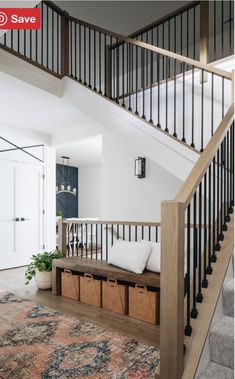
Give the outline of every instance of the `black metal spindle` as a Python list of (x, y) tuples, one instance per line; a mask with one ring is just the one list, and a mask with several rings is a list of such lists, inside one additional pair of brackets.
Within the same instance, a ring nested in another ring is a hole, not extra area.
[(190, 312), (191, 304), (190, 306), (191, 300), (191, 291), (190, 287), (191, 279), (190, 275), (191, 271), (191, 244), (191, 204), (189, 204), (187, 208), (187, 272), (186, 276), (187, 284), (186, 290), (187, 288), (187, 296), (186, 300), (187, 312), (187, 323), (185, 327), (184, 332), (186, 336), (191, 336), (192, 332), (192, 327), (190, 323)]
[(227, 179), (226, 177), (227, 182), (226, 187), (227, 191), (227, 195), (226, 212), (226, 222), (230, 222), (231, 219), (229, 215), (229, 211), (230, 197), (230, 177), (229, 173), (230, 167), (230, 134), (228, 130), (227, 135), (227, 160), (226, 165)]
[(88, 49), (89, 53), (88, 60), (88, 88), (92, 88), (91, 81), (91, 46), (92, 48), (91, 39), (91, 28), (88, 28)]
[(98, 224), (94, 224), (96, 225), (95, 230), (95, 247), (96, 261), (98, 258)]
[[(23, 31), (24, 35), (24, 56), (26, 56), (26, 30)], [(48, 68), (48, 63), (47, 66)]]
[(220, 249), (219, 239), (220, 219), (220, 184), (219, 165), (220, 165), (219, 160), (219, 149), (217, 152), (217, 184), (215, 183), (216, 179), (216, 167), (215, 156), (213, 159), (213, 182), (214, 192), (215, 190), (216, 194), (214, 197), (213, 219), (213, 253), (212, 258), (215, 263), (216, 259), (215, 251), (219, 251)]
[(91, 256), (91, 260), (93, 257), (93, 224), (90, 224), (90, 233), (91, 237), (90, 246)]
[(54, 12), (52, 9), (52, 17), (51, 15), (52, 19), (52, 40), (51, 44), (52, 56), (52, 71), (54, 71)]
[[(57, 62), (56, 66), (57, 70), (57, 74), (59, 74), (60, 70), (59, 72), (59, 50), (60, 38), (59, 25), (59, 21), (60, 17), (58, 12), (57, 15), (57, 21), (56, 26), (57, 24), (56, 31), (57, 35), (56, 33), (57, 46), (56, 48), (57, 58)], [(37, 41), (37, 29), (36, 31), (36, 43)], [(37, 52), (37, 47), (36, 50)]]
[[(202, 288), (207, 288), (208, 286), (208, 282), (206, 274), (207, 262), (207, 256), (206, 252), (207, 246), (207, 235), (211, 232), (209, 224), (207, 224), (207, 171), (204, 176), (204, 204), (203, 208), (204, 216), (204, 236), (203, 240), (204, 244), (203, 245), (203, 273)], [(207, 232), (208, 229), (208, 233)]]
[(41, 65), (43, 65), (44, 61), (44, 33), (44, 14), (43, 10), (44, 6), (44, 4), (42, 1), (41, 6)]
[(73, 25), (72, 21), (69, 21), (70, 37), (70, 77), (73, 78), (73, 32), (72, 23)]
[[(99, 32), (99, 94), (102, 94), (101, 86), (102, 80), (102, 69), (101, 71), (102, 65), (101, 47), (102, 49), (101, 41), (101, 32)], [(118, 46), (118, 50), (119, 52), (119, 48)], [(117, 54), (118, 56), (118, 53)]]
[(87, 28), (84, 26), (83, 40), (84, 62), (84, 79), (83, 84), (86, 85), (87, 85), (87, 74), (86, 76), (87, 71), (87, 67), (86, 63), (87, 53), (86, 55), (87, 49), (86, 36), (86, 32)]
[(227, 133), (224, 139), (224, 150), (223, 163), (222, 161), (223, 167), (223, 171), (224, 175), (223, 180), (223, 192), (224, 196), (223, 203), (223, 224), (222, 229), (223, 231), (227, 231), (228, 228), (226, 224), (227, 208)]
[(107, 223), (105, 227), (106, 241), (106, 261), (108, 261), (108, 227)]
[(186, 26), (187, 24), (186, 31), (186, 53), (188, 58), (189, 56), (189, 12), (187, 9), (186, 14)]
[(142, 60), (141, 65), (142, 71), (141, 69), (142, 75), (142, 118), (145, 119), (146, 119), (145, 112), (145, 49), (142, 48), (141, 51)]
[(128, 69), (129, 73), (129, 101), (128, 110), (131, 111), (132, 111), (131, 99), (132, 93), (132, 73), (131, 69), (133, 64), (132, 49), (132, 47), (129, 43), (128, 45), (128, 49), (129, 65)]
[(131, 225), (129, 225), (129, 234), (128, 232), (129, 236), (129, 241), (131, 241)]
[(85, 245), (86, 259), (88, 255), (88, 226), (86, 222), (85, 227), (85, 231), (86, 241)]
[(213, 2), (214, 6), (214, 60), (216, 60), (217, 56), (217, 51), (216, 47), (217, 43), (217, 29), (216, 25), (217, 23), (216, 19), (217, 15), (216, 12), (217, 14), (216, 9), (217, 1), (215, 1)]
[(225, 84), (224, 82), (224, 78), (223, 76), (221, 81), (222, 83), (222, 119), (224, 118), (225, 108), (225, 103), (224, 99), (225, 101), (224, 85)]
[[(151, 50), (150, 55), (150, 117), (149, 122), (153, 124), (153, 108), (152, 110), (153, 102), (153, 95), (152, 91), (153, 83), (153, 53)], [(152, 41), (151, 41), (152, 43), (154, 42)]]
[[(199, 304), (200, 303), (203, 301), (203, 297), (201, 289), (202, 281), (202, 271), (201, 273), (202, 265), (202, 181), (199, 185), (199, 202), (198, 221), (198, 292), (196, 298), (196, 300)], [(205, 228), (206, 228), (205, 224), (204, 227)]]
[(159, 128), (161, 128), (160, 119), (160, 57), (158, 53), (157, 56), (157, 80), (158, 92), (158, 96), (157, 103), (158, 101), (157, 108), (157, 119), (158, 117), (157, 126)]
[(141, 237), (143, 241), (144, 238), (144, 227), (142, 224), (141, 229)]
[(169, 58), (167, 57), (165, 57), (166, 61), (166, 71), (165, 88), (166, 97), (165, 101), (166, 103), (165, 110), (165, 132), (169, 133), (168, 124), (168, 64)]
[(111, 245), (113, 245), (113, 238), (114, 228), (112, 223), (111, 228)]
[[(212, 249), (211, 262), (216, 262), (217, 257), (216, 257), (215, 253), (216, 241), (216, 218), (215, 220), (216, 214), (216, 181), (215, 183), (216, 176), (215, 157), (213, 158), (212, 167), (213, 170), (212, 170), (213, 192), (212, 199), (213, 197), (212, 217), (212, 221), (213, 225), (212, 230)], [(218, 194), (217, 195), (218, 197)], [(218, 201), (217, 202), (218, 204)]]
[(138, 236), (137, 229), (137, 225), (135, 225), (135, 242), (137, 242), (137, 234)]
[(155, 230), (155, 242), (158, 242), (158, 228), (156, 225)]
[(176, 59), (174, 59), (174, 122), (173, 120), (174, 124), (174, 131), (173, 136), (177, 138), (177, 132), (176, 115)]
[(213, 270), (211, 265), (211, 261), (212, 243), (212, 223), (211, 216), (212, 200), (214, 203), (214, 198), (212, 198), (211, 183), (211, 164), (210, 164), (208, 172), (209, 181), (208, 198), (208, 229), (209, 236), (208, 234), (208, 265), (206, 270), (206, 274), (211, 275)]
[(123, 240), (125, 240), (125, 225), (123, 225)]
[(196, 279), (197, 259), (197, 249), (198, 245), (197, 234), (197, 191), (194, 195), (193, 200), (193, 300), (192, 304), (193, 306), (191, 312), (191, 317), (195, 319), (197, 318), (198, 312), (196, 306)]
[[(20, 52), (20, 30), (18, 30), (17, 33), (17, 51)], [(5, 43), (6, 32), (4, 35), (4, 45)]]
[(101, 224), (100, 227), (100, 242), (101, 240), (100, 244), (101, 242), (101, 260), (103, 260), (103, 224)]
[(185, 63), (184, 61), (182, 65), (183, 75), (183, 105), (182, 103), (183, 107), (183, 110), (182, 114), (183, 120), (182, 127), (183, 125), (183, 131), (182, 142), (186, 143), (185, 132)]
[(195, 6), (193, 9), (193, 59), (195, 59), (196, 55), (196, 23), (195, 10)]
[(201, 73), (201, 81), (202, 79), (201, 88), (201, 146), (200, 151), (203, 152), (204, 148), (204, 70), (202, 70)]
[(151, 227), (150, 225), (148, 229), (150, 230), (148, 230), (149, 234), (148, 232), (149, 236), (149, 241), (151, 241)]
[(46, 41), (47, 45), (47, 58), (46, 56), (47, 64), (47, 69), (49, 66), (49, 8), (47, 5), (46, 10), (46, 15), (47, 31), (46, 39), (47, 43)]
[(135, 114), (138, 115), (139, 115), (138, 108), (138, 75), (139, 77), (138, 72), (139, 68), (138, 67), (138, 56), (139, 52), (138, 47), (137, 45), (135, 50), (136, 52), (136, 85), (135, 102)]
[(97, 91), (96, 82), (96, 69), (97, 71), (96, 62), (96, 31), (94, 28), (94, 42), (93, 40), (94, 46), (94, 86), (93, 90), (96, 91)]
[[(124, 43), (122, 43), (122, 107), (126, 108), (125, 101), (125, 54)], [(137, 93), (138, 89), (136, 86), (136, 111), (137, 109)], [(136, 77), (138, 74), (137, 67), (137, 63), (136, 66)], [(136, 51), (138, 47), (136, 45)], [(136, 81), (137, 83), (137, 78)]]
[(222, 57), (224, 57), (224, 1), (221, 1), (221, 41), (222, 53)]
[(85, 225), (81, 224), (81, 256), (83, 257), (84, 243), (83, 232), (84, 226)]
[(194, 102), (195, 104), (194, 93), (194, 66), (192, 68), (192, 140), (191, 145), (194, 149), (195, 148), (194, 137)]
[[(223, 227), (224, 222), (223, 215), (223, 189), (224, 191), (223, 184), (223, 177), (224, 179), (223, 172), (224, 168), (223, 164), (224, 158), (224, 141), (222, 141), (221, 146), (220, 163), (219, 161), (220, 169), (220, 228), (218, 232), (218, 241), (222, 241), (224, 240)], [(218, 252), (220, 249), (219, 247)]]
[(81, 39), (82, 39), (81, 36), (81, 24), (79, 24), (79, 82), (82, 83), (82, 56), (81, 52), (82, 48)]
[[(164, 43), (164, 37), (165, 33), (164, 22), (162, 25), (162, 46), (163, 50), (165, 48)], [(163, 69), (162, 72), (162, 81), (165, 77), (165, 73), (164, 64), (164, 56), (162, 56)]]
[(211, 136), (213, 136), (214, 132), (214, 73), (212, 73), (211, 82)]
[(74, 78), (75, 80), (79, 79), (77, 77), (77, 24), (75, 21), (74, 26)]

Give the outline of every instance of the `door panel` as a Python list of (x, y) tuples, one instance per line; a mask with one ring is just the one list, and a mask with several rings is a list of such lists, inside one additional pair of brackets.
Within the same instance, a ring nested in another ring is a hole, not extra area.
[[(0, 177), (4, 178), (3, 183), (5, 185), (0, 187), (0, 255), (1, 259), (0, 264), (0, 269), (20, 266), (29, 264), (31, 255), (42, 251), (43, 246), (43, 187), (42, 172), (43, 168), (40, 166), (11, 162), (13, 163), (4, 163), (0, 165)], [(19, 219), (19, 221), (14, 220)]]

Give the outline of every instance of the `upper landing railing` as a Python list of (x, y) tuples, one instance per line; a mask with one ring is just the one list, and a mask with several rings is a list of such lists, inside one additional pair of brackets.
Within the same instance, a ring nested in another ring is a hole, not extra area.
[[(44, 2), (39, 5), (41, 12), (42, 25), (40, 30), (32, 31), (11, 31), (0, 37), (0, 47), (60, 78), (67, 76), (73, 79), (113, 101), (142, 119), (159, 130), (184, 144), (202, 152), (231, 104), (230, 96), (231, 74), (222, 70), (192, 59), (133, 38), (123, 36), (95, 26), (72, 17), (51, 2)], [(113, 48), (115, 44), (119, 47)]]

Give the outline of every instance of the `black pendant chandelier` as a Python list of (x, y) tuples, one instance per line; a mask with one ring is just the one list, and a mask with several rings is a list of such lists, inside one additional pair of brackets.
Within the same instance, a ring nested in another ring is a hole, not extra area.
[(56, 194), (63, 193), (69, 193), (75, 196), (77, 196), (77, 189), (74, 187), (73, 189), (72, 187), (69, 180), (69, 163), (70, 157), (63, 156), (61, 157), (63, 162), (62, 165), (62, 183), (61, 181), (60, 185), (56, 186)]

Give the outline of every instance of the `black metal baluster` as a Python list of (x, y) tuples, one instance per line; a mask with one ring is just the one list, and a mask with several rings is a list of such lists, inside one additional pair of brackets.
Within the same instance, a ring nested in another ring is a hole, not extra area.
[[(125, 54), (124, 43), (122, 43), (122, 97), (123, 95), (122, 102), (122, 107), (126, 108), (125, 101), (125, 69)], [(138, 90), (136, 86), (136, 111), (137, 109), (137, 90)], [(138, 75), (137, 68), (137, 63), (136, 66), (136, 76)], [(136, 47), (136, 51), (138, 49), (137, 45)], [(137, 78), (136, 81), (137, 83)]]
[[(211, 212), (211, 204), (212, 200), (211, 183), (211, 164), (210, 164), (208, 173), (209, 179), (209, 183), (208, 206), (208, 225), (209, 229), (208, 244), (208, 265), (206, 270), (206, 274), (211, 275), (213, 271), (211, 264), (211, 260), (212, 242), (212, 231)], [(213, 203), (214, 201), (216, 199), (213, 199)]]
[(230, 165), (229, 158), (230, 160), (230, 135), (228, 130), (227, 135), (227, 162), (226, 166), (227, 178), (227, 185), (226, 183), (227, 189), (227, 196), (226, 213), (226, 222), (230, 222), (231, 219), (229, 215), (230, 196), (230, 177), (229, 173)]
[(106, 261), (108, 261), (108, 227), (107, 223), (105, 228), (106, 236)]
[(203, 300), (203, 296), (201, 291), (202, 277), (201, 268), (202, 270), (202, 259), (201, 261), (202, 255), (202, 234), (201, 236), (202, 228), (202, 181), (199, 185), (199, 210), (198, 233), (198, 292), (196, 297), (196, 301), (201, 304)]
[(125, 240), (125, 225), (123, 225), (123, 240)]
[(149, 228), (149, 241), (151, 241), (151, 226), (149, 226), (148, 230)]
[(183, 55), (183, 26), (182, 17), (182, 13), (181, 11), (180, 18), (180, 54)]
[(229, 24), (229, 42), (230, 52), (231, 54), (233, 50), (232, 41), (232, 0), (230, 0), (229, 3), (229, 21), (230, 19)]
[(186, 52), (187, 51), (186, 55), (187, 53), (187, 57), (189, 57), (189, 13), (187, 9), (186, 14), (186, 21), (187, 25), (186, 38), (186, 50), (187, 48)]
[(119, 239), (119, 224), (117, 224), (117, 239)]
[(177, 138), (177, 132), (176, 115), (176, 59), (174, 59), (174, 131), (173, 136)]
[(79, 79), (77, 77), (77, 24), (75, 21), (74, 26), (74, 30), (75, 28), (74, 33), (75, 33), (74, 40), (74, 76), (75, 74), (74, 78), (75, 80)]
[[(162, 25), (162, 47), (164, 50), (164, 33), (165, 35), (164, 22)], [(163, 68), (162, 73), (163, 77), (162, 75), (162, 80), (166, 79), (165, 78), (165, 74), (164, 63), (164, 56), (162, 56)]]
[(67, 224), (67, 253), (69, 257), (70, 255), (70, 224)]
[(96, 63), (96, 31), (94, 28), (94, 42), (93, 40), (94, 44), (94, 86), (93, 90), (96, 91), (97, 91), (96, 84), (96, 68), (97, 70)]
[(142, 103), (142, 108), (143, 112), (142, 113), (142, 117), (145, 121), (146, 118), (145, 113), (145, 49), (142, 48), (141, 50), (142, 56), (142, 98), (143, 96)]
[(216, 9), (217, 1), (215, 1), (213, 2), (214, 6), (214, 60), (216, 60), (217, 56), (217, 51), (216, 47), (217, 41), (217, 36), (216, 32), (217, 34), (216, 21)]
[[(215, 252), (220, 250), (219, 238), (220, 218), (220, 188), (219, 167), (219, 149), (217, 152), (217, 187), (215, 183), (216, 176), (215, 157), (213, 159), (213, 187), (215, 187), (214, 191), (216, 191), (216, 196), (214, 196), (214, 205), (215, 203), (217, 204), (213, 207), (217, 210), (217, 215), (214, 209), (213, 212), (213, 253), (212, 258), (214, 263), (216, 261), (216, 257)], [(217, 216), (217, 221), (216, 219)]]
[(47, 69), (49, 65), (49, 7), (47, 6), (46, 18), (47, 26), (47, 37), (46, 35), (47, 39), (46, 39), (47, 41)]
[[(184, 61), (182, 65), (183, 75), (183, 111), (182, 115), (183, 119), (183, 131), (182, 142), (186, 143), (185, 132), (185, 63)], [(181, 19), (182, 21), (182, 16)]]
[(84, 80), (83, 84), (86, 85), (87, 85), (86, 68), (87, 68), (86, 65), (86, 57), (87, 59), (86, 54), (87, 56), (86, 51), (87, 51), (86, 47), (87, 49), (86, 42), (86, 29), (87, 29), (84, 25), (84, 36), (83, 34), (84, 39), (83, 43), (84, 51)]
[(128, 232), (129, 236), (129, 241), (131, 241), (131, 225), (129, 225), (129, 234)]
[(91, 237), (90, 246), (91, 256), (91, 260), (93, 257), (93, 224), (90, 224), (90, 233)]
[(221, 39), (222, 53), (222, 57), (224, 57), (224, 1), (221, 1)]
[(195, 6), (193, 9), (193, 59), (195, 59), (196, 55), (196, 27), (195, 12)]
[(158, 114), (158, 118), (157, 127), (160, 128), (161, 128), (160, 119), (160, 57), (158, 53), (157, 56), (157, 78), (158, 94), (158, 106), (157, 104), (158, 108), (157, 110)]
[(155, 241), (158, 242), (158, 228), (156, 225), (155, 232)]
[[(148, 86), (148, 50), (146, 50), (146, 60), (145, 64), (146, 70), (146, 79), (145, 86)], [(148, 43), (148, 32), (146, 32), (146, 43)]]
[(211, 86), (211, 136), (213, 136), (214, 132), (214, 73), (212, 73)]
[(227, 133), (224, 139), (224, 150), (223, 163), (222, 161), (223, 167), (224, 172), (223, 170), (224, 175), (223, 182), (223, 192), (224, 196), (223, 203), (223, 224), (222, 229), (223, 231), (227, 231), (226, 219), (227, 213)]
[(82, 83), (82, 75), (81, 71), (82, 65), (81, 47), (81, 24), (79, 24), (79, 82)]
[(195, 319), (197, 318), (198, 312), (196, 306), (196, 279), (197, 259), (197, 212), (197, 191), (194, 195), (193, 200), (193, 307), (191, 311), (191, 317)]
[(83, 224), (81, 224), (81, 256), (83, 257), (84, 244), (83, 240), (84, 242), (83, 233)]
[(135, 101), (135, 114), (138, 115), (139, 115), (138, 108), (138, 52), (139, 54), (138, 46), (136, 46), (136, 86)]
[(100, 224), (100, 232), (101, 246), (101, 260), (103, 260), (103, 224)]
[(72, 21), (69, 21), (70, 37), (70, 77), (73, 78), (73, 32), (72, 23), (73, 25)]
[[(150, 117), (149, 122), (153, 124), (153, 115), (152, 111), (153, 99), (152, 87), (153, 83), (153, 53), (151, 50), (150, 55)], [(153, 44), (153, 37), (151, 43)]]
[(142, 224), (141, 229), (141, 238), (143, 241), (144, 237), (144, 227)]
[(114, 229), (113, 228), (113, 223), (111, 226), (111, 245), (113, 245), (113, 233)]
[(30, 51), (29, 53), (29, 57), (32, 61), (32, 30), (30, 30), (29, 33), (29, 47)]
[(187, 323), (185, 327), (184, 332), (186, 336), (191, 336), (192, 332), (192, 327), (190, 323), (190, 310), (191, 306), (190, 305), (191, 295), (190, 284), (191, 280), (190, 276), (191, 266), (190, 260), (191, 256), (191, 214), (190, 216), (191, 210), (191, 205), (189, 204), (187, 208), (187, 272), (186, 276), (187, 284), (186, 290), (187, 288), (187, 300), (186, 298), (187, 304)]
[(208, 286), (208, 282), (206, 274), (207, 262), (207, 256), (206, 252), (208, 240), (207, 242), (207, 228), (210, 234), (210, 232), (211, 232), (209, 223), (207, 226), (207, 171), (204, 176), (204, 218), (204, 238), (203, 260), (204, 264), (203, 265), (203, 275), (202, 286), (203, 288), (207, 288)]
[(224, 117), (225, 109), (224, 94), (224, 77), (222, 77), (222, 120)]
[(98, 259), (98, 224), (94, 224), (96, 225), (95, 236), (95, 246), (96, 260)]
[(168, 124), (168, 64), (169, 58), (167, 57), (165, 57), (166, 61), (166, 77), (165, 81), (166, 89), (165, 87), (166, 97), (166, 102), (165, 113), (166, 111), (165, 118), (165, 132), (169, 133)]
[[(102, 63), (101, 62), (102, 59), (101, 54), (101, 32), (99, 32), (99, 94), (102, 94), (101, 85), (102, 80), (101, 73), (102, 75), (101, 67)], [(118, 50), (119, 52), (119, 48), (118, 46)], [(117, 41), (118, 43), (118, 40)]]
[[(24, 56), (26, 56), (26, 30), (23, 31), (24, 35)], [(48, 65), (47, 66), (48, 68)]]
[(132, 111), (131, 101), (132, 91), (132, 81), (131, 83), (132, 77), (132, 72), (134, 71), (131, 71), (132, 63), (133, 59), (132, 54), (132, 47), (129, 43), (128, 48), (129, 64), (129, 69), (128, 67), (129, 75), (129, 103), (128, 110), (131, 111)]
[[(223, 217), (223, 169), (224, 151), (224, 141), (222, 141), (220, 149), (221, 149), (220, 160), (219, 164), (220, 166), (220, 231), (218, 231), (218, 241), (222, 241), (224, 240), (223, 227), (224, 222)], [(220, 246), (218, 250), (219, 252), (220, 248)]]
[(43, 12), (44, 14), (43, 10), (44, 4), (42, 1), (41, 6), (41, 65), (43, 65), (44, 61), (44, 33), (44, 17)]
[[(17, 51), (20, 52), (20, 30), (18, 30), (17, 33)], [(4, 35), (4, 46), (6, 44), (5, 40), (6, 36), (6, 32)]]
[(194, 149), (195, 148), (194, 137), (194, 100), (195, 102), (194, 97), (194, 65), (192, 68), (192, 141), (191, 145)]
[(231, 178), (232, 183), (231, 200), (231, 205), (234, 206), (234, 167), (235, 169), (234, 161), (234, 157), (235, 159), (234, 154), (234, 121), (233, 121), (231, 129), (232, 133), (231, 141), (232, 141), (231, 145), (232, 157), (232, 180)]
[(54, 12), (52, 9), (52, 42), (51, 46), (52, 54), (52, 71), (54, 71)]
[[(216, 222), (215, 217), (216, 213), (216, 187), (215, 178), (216, 174), (215, 165), (215, 156), (213, 159), (212, 165), (213, 171), (212, 175), (213, 181), (213, 198), (212, 217), (213, 228), (212, 241), (212, 249), (211, 262), (216, 262), (217, 257), (216, 257), (215, 253), (216, 243)], [(218, 198), (217, 196), (217, 200)], [(218, 193), (217, 195), (218, 196)]]
[(89, 80), (88, 84), (88, 88), (92, 89), (91, 80), (91, 28), (88, 28), (88, 41), (89, 57), (88, 72), (88, 79), (89, 77), (88, 82)]
[(86, 240), (85, 248), (86, 254), (86, 259), (88, 255), (88, 226), (86, 223), (85, 226)]
[(204, 70), (202, 70), (201, 73), (202, 76), (201, 77), (202, 82), (201, 85), (201, 146), (200, 151), (203, 152), (204, 148)]
[(135, 225), (135, 242), (137, 242), (137, 225)]
[[(57, 46), (56, 50), (57, 54), (57, 62), (56, 66), (57, 70), (57, 74), (59, 74), (60, 71), (59, 66), (59, 50), (60, 38), (59, 25), (59, 21), (60, 17), (58, 13), (57, 14), (57, 26), (56, 30), (57, 34), (56, 38), (57, 42)], [(37, 40), (37, 29), (36, 31), (36, 42)]]

